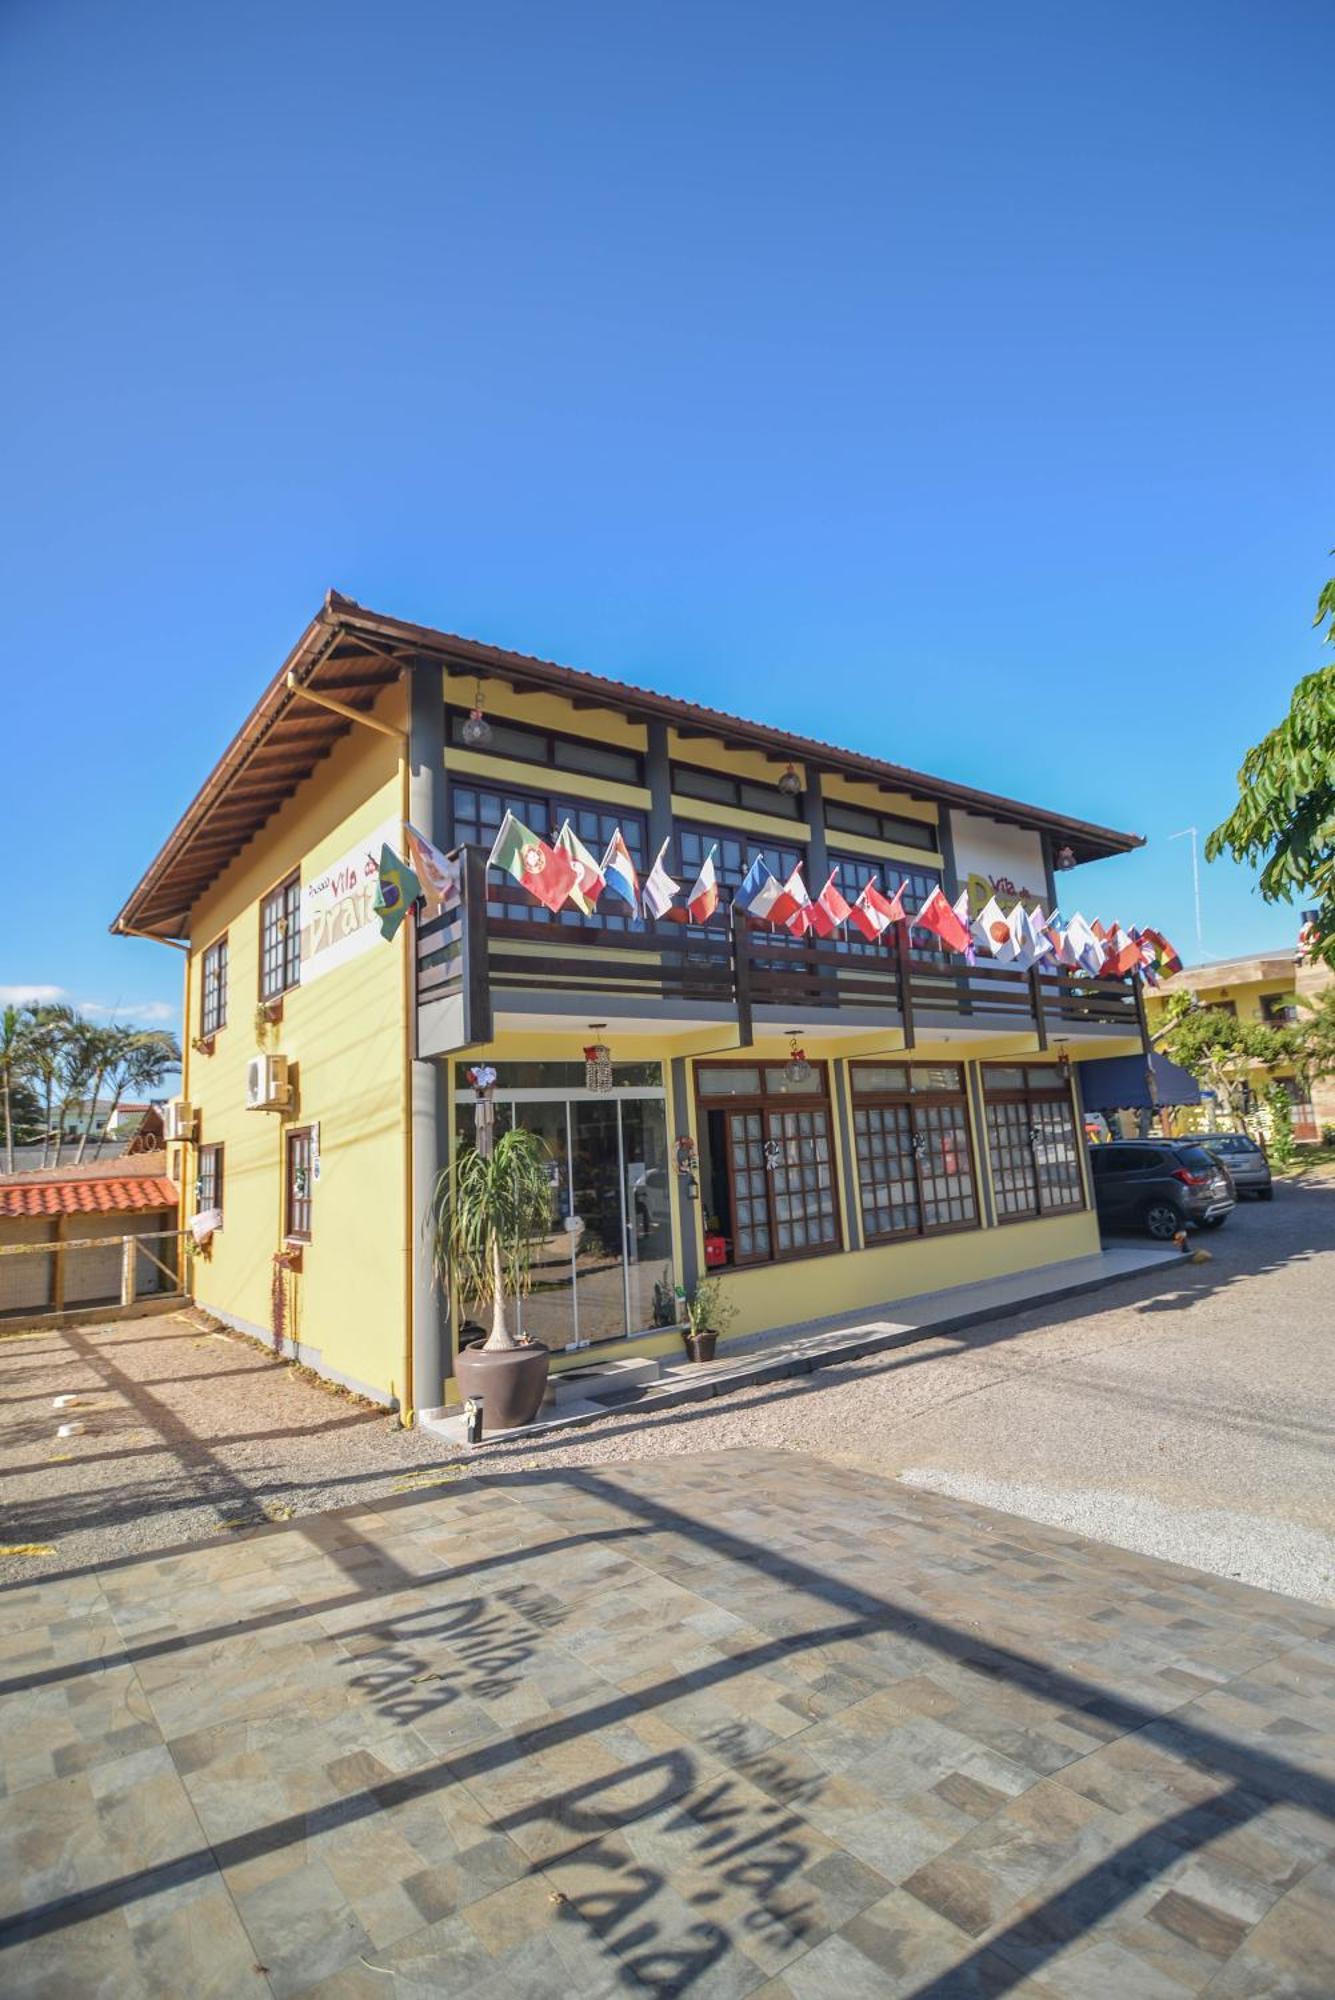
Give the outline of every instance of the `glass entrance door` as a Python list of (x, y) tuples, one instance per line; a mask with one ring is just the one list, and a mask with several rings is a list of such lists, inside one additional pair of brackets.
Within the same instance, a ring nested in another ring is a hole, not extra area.
[[(494, 1126), (498, 1136), (515, 1123), (534, 1133), (543, 1143), (551, 1192), (548, 1233), (534, 1246), (531, 1293), (510, 1306), (511, 1328), (560, 1352), (674, 1323), (670, 1165), (664, 1094), (615, 1089), (611, 1094), (538, 1086), (497, 1089)], [(471, 1145), (476, 1135), (473, 1091), (460, 1089), (456, 1102), (455, 1145)], [(486, 1320), (465, 1302), (465, 1314)]]

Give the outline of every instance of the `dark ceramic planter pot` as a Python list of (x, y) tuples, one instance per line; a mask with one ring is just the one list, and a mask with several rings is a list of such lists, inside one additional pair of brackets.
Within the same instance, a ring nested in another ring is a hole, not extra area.
[(511, 1350), (489, 1351), (479, 1348), (462, 1349), (456, 1357), (456, 1376), (463, 1397), (482, 1399), (484, 1435), (529, 1425), (541, 1406), (548, 1376), (550, 1356), (547, 1346), (536, 1343)]
[(714, 1360), (717, 1337), (716, 1332), (705, 1330), (697, 1333), (686, 1331), (682, 1333), (683, 1343), (689, 1360), (698, 1364)]

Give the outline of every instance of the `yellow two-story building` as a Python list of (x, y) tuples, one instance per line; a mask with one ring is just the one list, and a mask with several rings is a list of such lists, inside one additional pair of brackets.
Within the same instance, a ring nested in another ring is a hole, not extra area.
[[(1153, 1035), (1161, 1032), (1166, 1023), (1169, 999), (1178, 995), (1188, 996), (1200, 1007), (1220, 1012), (1245, 1025), (1282, 1028), (1299, 1023), (1299, 982), (1303, 978), (1305, 991), (1316, 990), (1310, 974), (1305, 976), (1294, 949), (1253, 953), (1189, 966), (1166, 980), (1147, 999), (1147, 1014)], [(1291, 1061), (1267, 1066), (1255, 1063), (1246, 1078), (1253, 1102), (1260, 1104), (1271, 1085), (1279, 1084), (1290, 1100), (1294, 1137), (1306, 1144), (1318, 1139), (1317, 1116), (1309, 1086)], [(1229, 1121), (1225, 1107), (1208, 1101), (1201, 1107), (1175, 1114), (1174, 1124), (1180, 1131), (1203, 1130)]]
[[(730, 896), (757, 855), (782, 877), (800, 861), (814, 892), (834, 868), (849, 899), (873, 873), (916, 908), (932, 887), (1057, 902), (1054, 871), (1131, 849), (1137, 838), (678, 700), (380, 615), (331, 593), (127, 901), (113, 927), (181, 947), (185, 970), (185, 1072), (170, 1127), (186, 1217), (199, 1217), (192, 1293), (213, 1314), (384, 1403), (425, 1412), (449, 1405), (460, 1330), (433, 1272), (425, 1221), (435, 1180), (476, 1127), (472, 1067), (495, 1065), (494, 1119), (532, 1127), (549, 1148), (553, 1217), (519, 1322), (566, 1367), (598, 1350), (659, 1355), (677, 1347), (678, 1291), (717, 1271), (738, 1307), (738, 1336), (1097, 1251), (1075, 1090), (1079, 1063), (1144, 1047), (1145, 1022), (1136, 983), (964, 962), (898, 925), (886, 944), (792, 939), (735, 913)], [(712, 847), (724, 896), (709, 923), (634, 921), (607, 897), (592, 917), (543, 909), (486, 859), (506, 810), (548, 839), (567, 821), (596, 857), (619, 826), (641, 878), (665, 840), (670, 871), (688, 887)], [(400, 849), (405, 820), (464, 863), (462, 904), (383, 941), (373, 907), (381, 843)]]

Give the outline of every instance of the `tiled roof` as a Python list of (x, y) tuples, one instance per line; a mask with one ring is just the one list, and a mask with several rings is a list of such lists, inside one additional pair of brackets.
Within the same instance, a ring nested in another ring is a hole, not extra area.
[(0, 1218), (143, 1212), (175, 1207), (178, 1199), (175, 1184), (164, 1175), (111, 1177), (102, 1175), (83, 1178), (28, 1177), (0, 1183)]
[[(407, 667), (420, 661), (507, 683), (518, 691), (557, 693), (582, 706), (610, 706), (641, 720), (657, 719), (684, 732), (759, 749), (766, 757), (844, 773), (877, 786), (1047, 833), (1082, 862), (1141, 846), (1142, 836), (1125, 833), (732, 715), (728, 712), (380, 614), (332, 591), (221, 757), (111, 926), (118, 933), (184, 937), (194, 903), (354, 725), (348, 714), (365, 715)], [(334, 699), (333, 711), (317, 701), (320, 695)]]

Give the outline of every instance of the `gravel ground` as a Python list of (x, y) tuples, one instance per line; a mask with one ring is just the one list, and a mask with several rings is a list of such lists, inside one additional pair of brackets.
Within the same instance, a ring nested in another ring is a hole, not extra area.
[[(1335, 1176), (1280, 1186), (1273, 1204), (1244, 1206), (1209, 1242), (1212, 1261), (1117, 1284), (1107, 1291), (710, 1403), (489, 1448), (472, 1459), (473, 1470), (589, 1465), (746, 1446), (778, 1446), (827, 1456), (1159, 1556), (1311, 1599), (1335, 1600)], [(0, 1341), (0, 1468), (6, 1500), (4, 1542), (53, 1545), (49, 1559), (0, 1559), (0, 1576), (45, 1574), (458, 1477), (460, 1455), (274, 1360), (259, 1346), (188, 1314)], [(57, 1442), (53, 1396), (77, 1392), (85, 1434)]]
[[(204, 1315), (189, 1312), (0, 1339), (0, 1488), (4, 1496), (2, 1543), (52, 1545), (54, 1560), (0, 1558), (0, 1577), (43, 1575), (274, 1520), (355, 1503), (441, 1470), (439, 1444), (424, 1433), (400, 1431), (388, 1413), (331, 1390), (242, 1337), (217, 1331)], [(82, 1435), (58, 1440), (56, 1427), (70, 1419), (85, 1424)], [(77, 1406), (57, 1412), (52, 1400), (63, 1393), (78, 1396)]]

